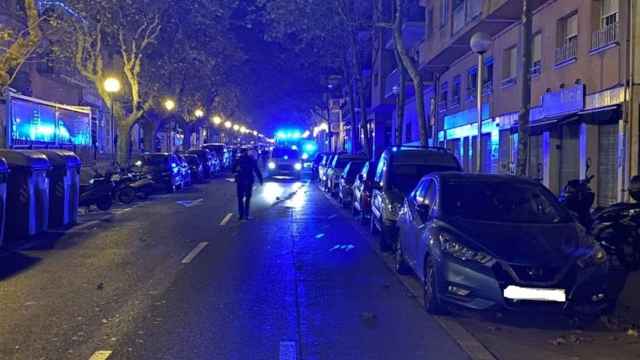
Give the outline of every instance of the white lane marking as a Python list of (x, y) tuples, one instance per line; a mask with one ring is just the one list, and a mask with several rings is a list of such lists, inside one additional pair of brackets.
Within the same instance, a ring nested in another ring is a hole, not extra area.
[(323, 238), (325, 235), (324, 233), (319, 233), (321, 234), (318, 234), (314, 237), (317, 239)]
[(296, 345), (296, 343), (292, 341), (281, 341), (280, 343), (279, 354), (279, 360), (296, 360), (297, 356)]
[(228, 213), (223, 219), (220, 223), (220, 226), (223, 226), (227, 224), (231, 219), (233, 215), (232, 213)]
[(182, 261), (183, 264), (187, 264), (191, 262), (208, 244), (208, 242), (200, 242)]
[(104, 351), (97, 351), (91, 356), (89, 360), (105, 360), (109, 358), (112, 353), (112, 351), (108, 351), (102, 350)]

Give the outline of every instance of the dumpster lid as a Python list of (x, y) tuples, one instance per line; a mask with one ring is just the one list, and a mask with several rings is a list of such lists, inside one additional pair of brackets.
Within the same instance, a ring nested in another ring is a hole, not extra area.
[(81, 160), (76, 154), (71, 151), (59, 149), (53, 150), (45, 150), (39, 151), (46, 156), (52, 166), (57, 167), (65, 166), (69, 168), (79, 168), (81, 165)]
[(5, 159), (1, 157), (0, 158), (0, 173), (4, 173), (8, 172), (8, 166)]
[(49, 162), (46, 156), (42, 153), (37, 151), (31, 150), (20, 150), (0, 149), (0, 157), (6, 159), (9, 168), (16, 167), (24, 167), (34, 169), (48, 169), (50, 166)]

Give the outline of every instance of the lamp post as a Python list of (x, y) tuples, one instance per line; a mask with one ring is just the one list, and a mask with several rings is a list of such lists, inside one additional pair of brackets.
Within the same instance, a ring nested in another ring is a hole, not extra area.
[(173, 111), (175, 109), (176, 105), (175, 101), (171, 99), (166, 99), (164, 103), (164, 105), (165, 109), (169, 112)]
[(215, 126), (219, 126), (223, 121), (221, 117), (217, 115), (216, 115), (211, 118), (213, 119), (211, 119)]
[(477, 32), (470, 38), (470, 46), (473, 51), (478, 54), (477, 87), (476, 101), (477, 119), (477, 126), (476, 157), (476, 172), (480, 173), (482, 169), (482, 84), (484, 59), (484, 55), (489, 49), (491, 45), (491, 39), (488, 34), (481, 32)]
[(117, 93), (121, 90), (121, 83), (116, 77), (110, 77), (104, 80), (103, 86), (104, 90), (110, 95), (111, 105), (111, 124), (113, 140), (113, 161), (115, 165), (117, 158), (117, 150), (118, 140), (117, 129), (115, 123), (115, 119), (114, 112), (115, 114), (114, 103), (114, 98)]
[(204, 110), (203, 110), (200, 108), (199, 108), (194, 111), (194, 116), (197, 118), (202, 118), (204, 115)]

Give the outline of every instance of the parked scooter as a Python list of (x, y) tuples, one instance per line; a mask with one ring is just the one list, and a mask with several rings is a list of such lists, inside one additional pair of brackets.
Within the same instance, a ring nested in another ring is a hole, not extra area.
[[(575, 213), (579, 222), (587, 229), (610, 256), (613, 265), (628, 271), (635, 271), (640, 269), (640, 203), (621, 203), (590, 211), (596, 197), (589, 184), (594, 176), (589, 174), (586, 179), (569, 181), (563, 189), (559, 199), (569, 210)], [(634, 200), (640, 201), (640, 177), (636, 176), (631, 179), (629, 193)], [(587, 175), (591, 164), (587, 163)]]
[(90, 207), (94, 205), (99, 209), (103, 211), (109, 210), (113, 204), (113, 195), (115, 188), (114, 182), (112, 180), (112, 174), (108, 173), (103, 176), (96, 172), (96, 174), (90, 181), (89, 185), (81, 185), (79, 205), (81, 206)]

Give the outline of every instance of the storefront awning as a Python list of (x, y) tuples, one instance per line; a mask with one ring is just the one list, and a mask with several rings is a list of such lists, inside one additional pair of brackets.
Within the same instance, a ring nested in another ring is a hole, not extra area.
[(614, 105), (605, 107), (592, 109), (579, 112), (580, 121), (589, 124), (609, 124), (618, 122), (622, 116), (621, 105)]

